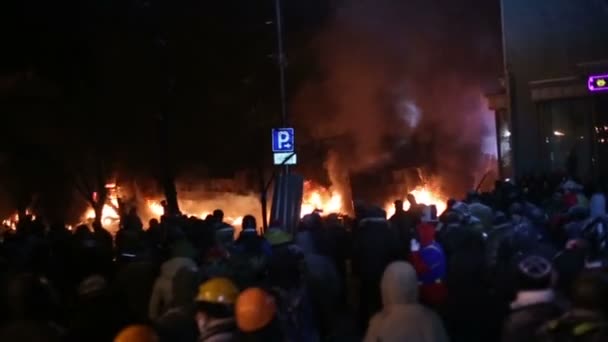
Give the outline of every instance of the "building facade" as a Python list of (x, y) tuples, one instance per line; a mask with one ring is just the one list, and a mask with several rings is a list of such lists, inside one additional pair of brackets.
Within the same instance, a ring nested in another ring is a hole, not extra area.
[(503, 177), (519, 177), (530, 174), (558, 171), (568, 172), (584, 179), (597, 178), (608, 171), (608, 86), (604, 92), (603, 87), (608, 79), (598, 78), (588, 79), (594, 75), (608, 75), (608, 17), (608, 0), (575, 1), (571, 0), (501, 0), (504, 62), (503, 92), (488, 95), (489, 105), (496, 113), (500, 168)]

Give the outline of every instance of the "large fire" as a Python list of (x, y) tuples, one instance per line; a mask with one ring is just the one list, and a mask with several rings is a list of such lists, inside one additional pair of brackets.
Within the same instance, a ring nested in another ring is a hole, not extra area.
[[(339, 192), (325, 188), (310, 181), (306, 181), (304, 185), (304, 191), (301, 209), (301, 216), (317, 212), (323, 215), (334, 213), (344, 213), (343, 206), (343, 196)], [(180, 201), (180, 208), (185, 215), (198, 217), (203, 219), (212, 214), (213, 210), (221, 205), (207, 202), (198, 202)], [(102, 212), (102, 222), (105, 228), (117, 224), (120, 218), (116, 209), (118, 208), (118, 198), (114, 187), (108, 186), (109, 191), (108, 198), (109, 203), (104, 206)], [(144, 212), (139, 213), (146, 218), (158, 218), (163, 215), (164, 209), (160, 199), (146, 199)], [(248, 214), (244, 212), (239, 215), (225, 215), (225, 221), (235, 226), (240, 226), (243, 219), (243, 214)], [(82, 217), (83, 222), (90, 222), (96, 217), (93, 208), (89, 208)], [(254, 202), (258, 200), (255, 198), (245, 198)]]
[(343, 196), (339, 193), (320, 186), (316, 186), (312, 181), (306, 181), (304, 185), (304, 192), (301, 210), (301, 217), (316, 212), (323, 214), (339, 213), (344, 213), (343, 206)]
[[(244, 214), (254, 214), (252, 207), (257, 207), (258, 199), (253, 195), (248, 196), (226, 198), (222, 203), (208, 199), (204, 201), (192, 201), (180, 200), (180, 208), (185, 215), (198, 217), (203, 219), (212, 214), (213, 210), (219, 207), (228, 210), (224, 218), (226, 222), (240, 228)], [(344, 209), (344, 196), (338, 191), (321, 186), (311, 181), (306, 181), (304, 185), (304, 191), (301, 209), (301, 216), (317, 212), (323, 215), (335, 213), (342, 214), (347, 213)], [(118, 211), (119, 204), (118, 189), (114, 184), (108, 184), (108, 203), (103, 207), (101, 221), (104, 227), (113, 231), (117, 229), (117, 225), (120, 219)], [(418, 204), (435, 205), (439, 214), (446, 209), (446, 198), (438, 191), (433, 190), (429, 187), (419, 187), (410, 192), (416, 197)], [(140, 208), (140, 214), (144, 219), (157, 218), (163, 215), (164, 209), (160, 199), (146, 199), (144, 208)], [(19, 217), (15, 214), (2, 222), (3, 226), (15, 229)], [(93, 208), (88, 208), (82, 216), (82, 222), (90, 222), (96, 217)], [(385, 205), (385, 209), (389, 218), (395, 212), (392, 202)], [(409, 209), (409, 202), (404, 199), (405, 210)], [(248, 205), (241, 205), (246, 201)]]
[[(440, 214), (446, 210), (447, 206), (447, 199), (442, 196), (438, 191), (434, 191), (426, 187), (422, 186), (417, 188), (410, 192), (416, 199), (418, 204), (423, 204), (428, 206), (435, 205), (437, 209), (437, 213)], [(395, 209), (393, 203), (387, 203), (385, 207), (388, 217), (392, 216), (395, 212)], [(404, 198), (404, 209), (408, 210), (411, 204)]]

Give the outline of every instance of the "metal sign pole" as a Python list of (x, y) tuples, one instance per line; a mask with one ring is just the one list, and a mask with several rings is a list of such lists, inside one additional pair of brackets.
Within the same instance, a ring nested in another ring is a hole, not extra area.
[[(283, 22), (281, 0), (275, 0), (275, 15), (277, 36), (277, 60), (279, 68), (280, 103), (281, 107), (281, 122), (283, 127), (288, 127), (287, 99), (286, 88), (286, 55), (284, 50), (283, 37)], [(285, 174), (289, 174), (289, 165), (284, 165), (283, 168)]]

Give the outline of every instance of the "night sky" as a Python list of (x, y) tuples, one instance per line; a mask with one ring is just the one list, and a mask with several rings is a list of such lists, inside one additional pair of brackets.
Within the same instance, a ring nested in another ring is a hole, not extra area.
[[(280, 123), (277, 86), (278, 76), (273, 54), (275, 50), (275, 32), (272, 23), (274, 13), (272, 0), (193, 1), (189, 0), (67, 0), (61, 1), (5, 0), (0, 3), (2, 49), (0, 68), (0, 111), (2, 115), (2, 172), (5, 195), (13, 199), (26, 187), (45, 188), (47, 194), (69, 186), (73, 165), (82, 165), (94, 159), (103, 159), (111, 169), (132, 175), (153, 176), (158, 174), (162, 127), (160, 117), (166, 114), (170, 145), (171, 165), (178, 173), (203, 166), (216, 176), (228, 176), (238, 169), (267, 167), (270, 162), (269, 130)], [(500, 69), (500, 45), (498, 1), (471, 0), (455, 2), (446, 0), (414, 1), (379, 0), (376, 20), (390, 12), (391, 17), (380, 21), (395, 25), (394, 30), (382, 23), (371, 28), (388, 31), (382, 44), (390, 46), (400, 38), (394, 34), (404, 27), (412, 37), (420, 29), (424, 36), (440, 44), (444, 65), (451, 65), (487, 86), (497, 77)], [(300, 97), (304, 86), (324, 78), (322, 54), (328, 49), (326, 35), (334, 30), (343, 11), (370, 2), (362, 0), (284, 0), (289, 60), (289, 94), (291, 99)], [(292, 104), (293, 120), (306, 133), (308, 116), (319, 122), (332, 113), (304, 113)], [(64, 192), (47, 200), (53, 203), (70, 196)], [(432, 21), (423, 18), (433, 15)]]

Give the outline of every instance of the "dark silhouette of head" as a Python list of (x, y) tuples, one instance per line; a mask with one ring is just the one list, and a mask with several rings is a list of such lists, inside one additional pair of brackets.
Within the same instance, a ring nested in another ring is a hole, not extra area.
[(213, 213), (213, 218), (218, 222), (223, 222), (224, 218), (224, 212), (220, 209), (215, 209)]
[(257, 223), (255, 217), (254, 217), (251, 215), (246, 215), (243, 219), (242, 224), (242, 228), (243, 230), (250, 229), (257, 229)]
[(394, 203), (395, 212), (396, 211), (403, 211), (404, 209), (404, 202), (401, 200), (396, 200)]
[(153, 218), (149, 220), (149, 228), (155, 228), (159, 226), (159, 221), (155, 218)]

